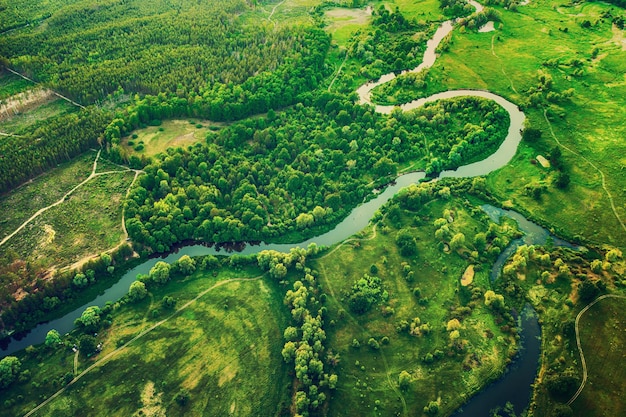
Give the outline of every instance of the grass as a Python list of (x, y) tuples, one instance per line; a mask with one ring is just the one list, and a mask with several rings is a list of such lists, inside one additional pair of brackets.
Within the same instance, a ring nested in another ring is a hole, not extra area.
[(626, 336), (623, 331), (626, 326), (626, 316), (623, 311), (626, 306), (626, 300), (609, 298), (601, 301), (586, 312), (580, 321), (580, 334), (582, 347), (584, 352), (588, 369), (588, 380), (580, 396), (571, 406), (577, 416), (587, 416), (624, 415), (626, 411), (626, 402), (618, 400), (626, 389), (626, 364), (624, 360), (624, 352), (626, 348)]
[(8, 119), (0, 121), (0, 131), (7, 133), (18, 135), (27, 131), (30, 126), (53, 117), (73, 112), (77, 110), (77, 107), (62, 99), (58, 98), (37, 106), (25, 112), (16, 115)]
[[(168, 120), (163, 122), (160, 126), (152, 126), (132, 132), (134, 134), (122, 140), (122, 144), (124, 148), (128, 150), (129, 154), (152, 156), (165, 151), (170, 147), (185, 147), (200, 141), (204, 141), (210, 131), (210, 127), (218, 127), (223, 125), (219, 123), (202, 121), (198, 122), (194, 121), (178, 120)], [(143, 150), (137, 147), (143, 144)], [(133, 135), (137, 135), (136, 139)]]
[(91, 172), (96, 153), (90, 151), (68, 162), (62, 164), (48, 172), (35, 178), (18, 188), (0, 197), (0, 209), (4, 215), (0, 221), (0, 239), (10, 234), (22, 223), (40, 209), (59, 200), (62, 196), (75, 186), (88, 177)]
[(22, 78), (14, 74), (7, 71), (2, 71), (0, 74), (0, 100), (3, 100), (7, 98), (27, 90), (33, 87), (33, 83)]
[[(564, 117), (554, 116), (550, 123), (558, 140), (574, 153), (562, 148), (563, 157), (572, 180), (570, 187), (563, 192), (550, 185), (550, 180), (554, 173), (547, 173), (531, 163), (531, 158), (547, 152), (557, 144), (544, 117), (544, 108), (525, 108), (530, 125), (541, 128), (543, 136), (536, 144), (522, 143), (519, 152), (511, 163), (488, 177), (488, 186), (498, 197), (569, 236), (578, 235), (597, 244), (609, 244), (625, 248), (626, 232), (613, 213), (607, 194), (601, 187), (601, 175), (583, 157), (599, 168), (606, 177), (606, 187), (614, 199), (617, 212), (622, 219), (626, 218), (623, 166), (626, 147), (622, 139), (626, 131), (623, 125), (626, 91), (623, 74), (626, 70), (626, 52), (616, 43), (609, 19), (600, 20), (600, 15), (611, 7), (599, 3), (553, 8), (550, 2), (540, 0), (519, 8), (517, 13), (499, 9), (503, 21), (497, 32), (481, 33), (454, 31), (447, 51), (442, 54), (428, 74), (426, 90), (415, 92), (420, 95), (428, 95), (442, 90), (468, 88), (489, 90), (518, 103), (527, 103), (527, 90), (536, 85), (539, 71), (549, 73), (553, 79), (553, 90), (560, 92), (573, 87), (575, 94), (571, 100), (550, 105), (550, 112), (562, 113)], [(548, 190), (539, 201), (525, 194), (525, 186), (534, 184), (547, 184)], [(582, 75), (574, 76), (574, 67), (566, 65), (573, 58), (581, 59), (583, 67)], [(544, 62), (556, 58), (563, 64), (553, 68), (544, 66)], [(579, 23), (586, 18), (596, 23), (589, 29), (583, 29)], [(597, 58), (591, 58), (594, 46), (599, 50)], [(579, 221), (579, 213), (585, 213), (585, 221)]]
[[(321, 273), (320, 284), (330, 298), (328, 304), (330, 323), (328, 327), (330, 346), (342, 358), (339, 366), (340, 384), (329, 405), (330, 415), (351, 415), (355, 409), (379, 415), (421, 415), (422, 408), (431, 401), (438, 401), (443, 415), (451, 413), (487, 381), (502, 371), (512, 344), (495, 323), (492, 315), (480, 300), (471, 303), (468, 296), (470, 290), (460, 289), (460, 278), (470, 262), (455, 253), (445, 254), (435, 243), (433, 222), (446, 209), (453, 210), (455, 218), (452, 229), (465, 232), (468, 237), (487, 227), (479, 212), (474, 218), (460, 200), (444, 201), (438, 200), (426, 205), (416, 213), (404, 213), (403, 226), (409, 226), (417, 241), (417, 257), (404, 258), (399, 254), (395, 241), (397, 230), (389, 226), (378, 226), (377, 238), (369, 239), (372, 229), (365, 231), (359, 245), (346, 244), (315, 263), (315, 268)], [(371, 272), (371, 267), (374, 263), (390, 300), (359, 317), (350, 311), (347, 297), (354, 281)], [(462, 321), (461, 338), (467, 342), (467, 350), (461, 354), (453, 353), (445, 327), (450, 317), (450, 310), (468, 304), (473, 312)], [(431, 335), (416, 337), (396, 330), (396, 325), (402, 320), (412, 321), (415, 316), (432, 327)], [(490, 287), (487, 268), (478, 268), (471, 288), (482, 288), (483, 292)], [(406, 370), (411, 376), (410, 388), (405, 391), (398, 387), (399, 373)], [(382, 344), (380, 350), (370, 350), (368, 340), (372, 337), (380, 342), (385, 335), (390, 340), (388, 345)], [(424, 362), (424, 356), (437, 350), (444, 352), (444, 357), (431, 364)], [(415, 275), (414, 281), (408, 282), (404, 277), (402, 262), (408, 262)], [(420, 303), (412, 292), (414, 287), (421, 288), (421, 298), (429, 301)], [(360, 342), (360, 348), (352, 347), (353, 338)], [(387, 317), (390, 308), (394, 312)]]
[(52, 266), (64, 266), (80, 259), (85, 256), (102, 252), (118, 244), (122, 239), (121, 219), (122, 201), (135, 174), (128, 171), (96, 177), (78, 189), (63, 203), (45, 212), (35, 219), (5, 244), (3, 249), (14, 250), (24, 259), (44, 260), (45, 264)]
[[(228, 283), (212, 290), (168, 321), (120, 351), (107, 362), (93, 370), (39, 412), (40, 416), (93, 415), (127, 416), (135, 413), (150, 415), (237, 415), (243, 416), (274, 415), (288, 398), (289, 386), (286, 369), (280, 353), (282, 333), (287, 321), (282, 303), (282, 291), (271, 282), (261, 279)], [(261, 273), (255, 268), (243, 270), (222, 269), (217, 273), (200, 272), (152, 290), (150, 296), (136, 304), (123, 306), (113, 311), (111, 327), (99, 333), (98, 340), (103, 343), (103, 351), (90, 360), (80, 356), (78, 373), (146, 328), (170, 316), (173, 311), (161, 308), (161, 299), (166, 295), (175, 298), (179, 307), (216, 283), (229, 278), (251, 278)], [(0, 393), (2, 400), (22, 395), (27, 399), (7, 411), (10, 415), (22, 415), (40, 402), (39, 396), (46, 397), (59, 389), (58, 379), (72, 369), (73, 354), (69, 348), (53, 353), (40, 346), (31, 354), (22, 352), (21, 356), (26, 368), (31, 370), (31, 380), (41, 384), (40, 390), (34, 390), (31, 382), (20, 384)], [(183, 387), (189, 391), (189, 402), (183, 408), (173, 399)]]

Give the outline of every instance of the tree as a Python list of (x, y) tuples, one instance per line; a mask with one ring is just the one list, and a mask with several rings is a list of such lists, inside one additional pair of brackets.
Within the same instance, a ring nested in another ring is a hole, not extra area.
[(100, 316), (101, 312), (100, 308), (96, 306), (87, 307), (80, 317), (76, 319), (75, 324), (83, 327), (86, 332), (93, 332), (97, 330), (101, 320)]
[(149, 273), (149, 276), (151, 280), (157, 283), (164, 283), (168, 281), (170, 277), (170, 272), (171, 266), (167, 263), (162, 261), (158, 261), (151, 269)]
[(186, 388), (182, 388), (176, 395), (175, 397), (175, 401), (182, 407), (184, 407), (188, 402), (190, 398), (190, 394), (188, 390)]
[(55, 346), (61, 343), (61, 339), (60, 335), (58, 331), (54, 329), (51, 329), (47, 334), (45, 340), (45, 345), (48, 347)]
[(96, 352), (97, 346), (96, 338), (90, 335), (82, 335), (79, 340), (79, 349), (82, 354), (88, 357)]
[(570, 182), (570, 176), (566, 172), (560, 171), (557, 175), (554, 181), (555, 186), (560, 189), (566, 189), (568, 186)]
[(183, 275), (190, 275), (194, 272), (196, 268), (196, 264), (195, 260), (187, 255), (183, 255), (178, 261), (178, 267), (180, 271)]
[(492, 290), (487, 290), (484, 295), (484, 301), (486, 306), (491, 308), (495, 310), (499, 310), (504, 308), (504, 298), (501, 294), (497, 294)]
[(459, 233), (455, 234), (450, 242), (450, 246), (451, 250), (457, 250), (464, 246), (465, 242), (465, 237), (463, 233)]
[(128, 294), (131, 301), (137, 301), (141, 300), (146, 297), (147, 293), (148, 293), (146, 287), (144, 283), (140, 281), (134, 281), (130, 286)]
[(479, 253), (481, 253), (485, 250), (486, 246), (486, 234), (481, 232), (482, 233), (477, 233), (474, 238), (474, 245), (476, 249)]
[(417, 247), (414, 236), (409, 229), (402, 229), (398, 234), (396, 238), (396, 245), (400, 248), (400, 252), (402, 256), (413, 256), (417, 254)]
[(411, 380), (412, 379), (410, 374), (405, 370), (404, 370), (400, 373), (399, 378), (399, 385), (401, 389), (405, 390), (409, 388)]
[(0, 388), (5, 388), (7, 387), (16, 380), (19, 374), (21, 366), (21, 362), (17, 357), (13, 356), (5, 356), (0, 362)]

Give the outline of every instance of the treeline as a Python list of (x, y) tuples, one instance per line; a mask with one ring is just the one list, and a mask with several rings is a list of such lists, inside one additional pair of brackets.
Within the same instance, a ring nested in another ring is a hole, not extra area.
[(293, 386), (292, 407), (295, 416), (324, 415), (323, 411), (329, 390), (335, 390), (338, 378), (330, 369), (337, 365), (339, 361), (338, 355), (326, 350), (326, 333), (323, 327), (327, 308), (322, 305), (326, 295), (321, 293), (316, 281), (315, 272), (306, 266), (306, 256), (316, 254), (318, 248), (314, 245), (308, 249), (294, 248), (288, 254), (272, 251), (263, 251), (257, 255), (258, 265), (276, 279), (284, 279), (288, 270), (295, 267), (296, 273), (303, 278), (294, 282), (292, 288), (285, 293), (284, 302), (290, 310), (292, 322), (284, 331), (285, 342), (282, 351), (283, 360), (293, 366), (296, 381)]
[[(118, 140), (128, 132), (157, 120), (175, 117), (199, 117), (217, 121), (226, 120), (236, 120), (274, 108), (284, 107), (300, 100), (300, 95), (317, 87), (324, 76), (324, 62), (330, 39), (321, 29), (312, 29), (300, 32), (296, 30), (293, 38), (302, 44), (299, 53), (273, 71), (264, 71), (248, 78), (240, 84), (216, 82), (205, 88), (182, 88), (170, 93), (161, 92), (157, 95), (135, 95), (128, 106), (116, 114), (90, 107), (75, 114), (64, 115), (40, 125), (36, 125), (31, 132), (26, 132), (20, 137), (7, 137), (0, 144), (0, 192), (6, 191), (39, 174), (55, 165), (99, 144), (109, 146), (112, 158), (120, 162), (129, 162)], [(140, 167), (141, 161), (132, 161), (134, 167)], [(118, 84), (110, 88), (120, 88)], [(105, 141), (98, 142), (99, 137)]]
[(187, 0), (149, 2), (137, 0), (101, 2), (96, 8), (88, 1), (60, 8), (46, 23), (46, 29), (42, 31), (22, 32), (0, 39), (0, 55), (8, 58), (12, 66), (24, 73), (46, 83), (81, 103), (92, 103), (121, 88), (127, 91), (146, 94), (171, 93), (186, 99), (215, 94), (215, 89), (230, 88), (261, 72), (274, 71), (286, 62), (305, 69), (308, 64), (299, 60), (319, 49), (317, 44), (322, 38), (310, 39), (308, 28), (290, 28), (276, 31), (273, 27), (243, 22), (238, 16), (252, 8), (244, 0), (219, 0), (200, 5)]
[(147, 251), (166, 252), (177, 243), (191, 239), (219, 243), (237, 241), (273, 240), (287, 236), (295, 239), (318, 233), (336, 223), (367, 196), (376, 184), (384, 184), (395, 177), (399, 163), (422, 159), (429, 172), (456, 167), (492, 151), (504, 139), (508, 125), (507, 113), (492, 101), (474, 98), (461, 98), (437, 102), (408, 113), (396, 112), (390, 117), (374, 113), (371, 108), (356, 105), (340, 95), (322, 93), (304, 97), (307, 105), (299, 104), (278, 114), (270, 111), (267, 116), (242, 121), (209, 136), (206, 144), (197, 144), (192, 147), (171, 149), (157, 157), (148, 165), (126, 203), (127, 228), (132, 239)]
[(98, 140), (105, 128), (111, 121), (112, 115), (107, 112), (90, 107), (75, 113), (62, 115), (52, 119), (47, 120), (45, 124), (39, 124), (31, 131), (20, 136), (5, 136), (0, 143), (0, 193), (5, 192), (33, 177), (44, 172), (62, 162), (67, 161), (90, 148), (98, 146)]

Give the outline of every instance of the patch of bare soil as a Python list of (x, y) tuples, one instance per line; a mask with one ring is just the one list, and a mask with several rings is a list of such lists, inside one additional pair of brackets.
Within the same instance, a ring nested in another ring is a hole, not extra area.
[(43, 89), (32, 89), (10, 97), (3, 101), (0, 105), (0, 121), (9, 119), (20, 113), (25, 112), (42, 105), (53, 100), (55, 96), (51, 90)]

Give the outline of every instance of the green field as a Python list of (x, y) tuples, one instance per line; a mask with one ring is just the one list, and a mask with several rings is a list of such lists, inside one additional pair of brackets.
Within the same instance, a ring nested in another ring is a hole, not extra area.
[(70, 162), (65, 163), (25, 184), (0, 198), (0, 209), (5, 215), (0, 222), (0, 240), (13, 232), (18, 226), (42, 208), (57, 201), (70, 190), (88, 177), (91, 172), (96, 154), (95, 152), (88, 152)]
[(3, 70), (0, 74), (0, 101), (29, 89), (34, 85), (30, 82), (12, 73)]
[[(353, 415), (353, 410), (370, 410), (378, 415), (421, 415), (421, 410), (431, 402), (436, 400), (443, 416), (451, 413), (488, 381), (501, 373), (514, 345), (495, 323), (493, 314), (483, 303), (482, 294), (490, 288), (488, 270), (478, 264), (473, 283), (466, 287), (460, 286), (460, 279), (467, 267), (474, 262), (466, 257), (471, 248), (471, 235), (488, 228), (482, 215), (471, 215), (471, 209), (456, 199), (448, 201), (440, 199), (427, 204), (416, 212), (403, 212), (401, 223), (403, 229), (408, 228), (417, 242), (417, 256), (402, 257), (395, 242), (399, 231), (387, 220), (363, 232), (360, 239), (347, 243), (316, 261), (314, 265), (321, 274), (320, 283), (331, 301), (328, 305), (332, 320), (329, 329), (331, 348), (342, 357), (339, 368), (340, 384), (330, 403), (330, 415), (342, 416)], [(377, 274), (390, 297), (363, 315), (355, 314), (349, 307), (349, 296), (353, 283), (365, 274), (370, 274), (376, 264)], [(468, 236), (467, 248), (447, 253), (437, 243), (433, 223), (445, 210), (455, 217), (449, 228)], [(416, 316), (430, 327), (432, 332), (415, 336), (396, 329), (402, 321), (412, 322)], [(459, 316), (461, 323), (460, 332), (463, 348), (457, 352), (446, 328), (448, 321)], [(407, 370), (412, 381), (405, 387), (399, 386), (399, 374)], [(373, 350), (367, 345), (370, 337), (380, 342), (380, 349)], [(414, 288), (419, 288), (422, 295), (415, 297)], [(359, 340), (359, 348), (353, 346), (353, 339)], [(441, 352), (442, 358), (437, 359), (437, 351)], [(406, 268), (412, 271), (408, 279)], [(465, 311), (458, 315), (453, 311)]]
[[(110, 315), (112, 325), (98, 334), (98, 342), (103, 344), (102, 352), (89, 359), (79, 354), (77, 374), (95, 364), (94, 368), (36, 414), (41, 416), (82, 415), (102, 416), (150, 415), (232, 415), (244, 416), (273, 415), (282, 407), (289, 384), (280, 353), (280, 345), (274, 342), (281, 339), (285, 318), (281, 291), (263, 278), (253, 278), (261, 273), (254, 270), (222, 270), (218, 273), (201, 272), (154, 289), (142, 302), (114, 309)], [(67, 347), (51, 348), (39, 347), (21, 356), (34, 381), (43, 381), (36, 390), (30, 382), (0, 393), (2, 400), (20, 395), (28, 398), (9, 409), (12, 415), (24, 414), (63, 386), (58, 382), (68, 372), (73, 373), (73, 355), (70, 339), (66, 339)], [(162, 308), (162, 300), (165, 295), (177, 299), (174, 309)], [(187, 390), (189, 399), (183, 407), (174, 397), (183, 389)], [(156, 324), (160, 325), (124, 347), (120, 347), (144, 330)], [(205, 294), (185, 308), (186, 303), (201, 294)], [(93, 402), (95, 392), (98, 397), (97, 404)]]
[(57, 267), (66, 266), (88, 255), (97, 254), (107, 250), (118, 244), (122, 239), (121, 219), (122, 201), (135, 173), (127, 171), (96, 177), (78, 189), (60, 205), (52, 208), (36, 218), (4, 245), (4, 250), (13, 250), (23, 259), (43, 260), (48, 265)]
[[(609, 21), (599, 17), (611, 7), (597, 3), (552, 9), (547, 2), (538, 1), (512, 12), (501, 10), (502, 22), (496, 32), (482, 33), (454, 31), (448, 50), (444, 51), (426, 78), (426, 89), (415, 91), (415, 97), (403, 97), (403, 101), (445, 90), (466, 88), (487, 89), (523, 105), (530, 125), (542, 130), (542, 138), (535, 143), (523, 143), (513, 161), (488, 177), (488, 185), (498, 198), (529, 213), (537, 219), (570, 236), (582, 236), (597, 244), (606, 243), (623, 247), (626, 241), (626, 231), (612, 210), (607, 191), (613, 197), (616, 213), (624, 222), (626, 194), (623, 184), (625, 145), (621, 139), (626, 132), (623, 125), (626, 85), (620, 75), (626, 70), (626, 54)], [(551, 127), (560, 143), (566, 167), (571, 177), (571, 186), (563, 191), (550, 186), (550, 175), (530, 162), (539, 154), (545, 154), (558, 144), (550, 132)], [(529, 89), (536, 86), (541, 73), (549, 74), (553, 81), (552, 90), (560, 92), (573, 87), (575, 93), (571, 99), (536, 107), (528, 107)], [(539, 202), (526, 194), (526, 186), (547, 185), (547, 190)], [(597, 23), (585, 30), (580, 24), (585, 18)], [(547, 61), (555, 59), (559, 64), (546, 66)], [(606, 190), (603, 189), (600, 171), (604, 174)], [(580, 60), (582, 72), (576, 72), (578, 62), (571, 59)], [(585, 213), (584, 221), (578, 221), (578, 213)], [(597, 56), (592, 58), (593, 48), (598, 48)], [(543, 110), (549, 115), (547, 123)]]
[(123, 147), (128, 151), (130, 155), (139, 155), (152, 156), (165, 151), (170, 147), (186, 147), (195, 143), (204, 141), (209, 133), (211, 128), (218, 128), (224, 124), (204, 121), (168, 120), (163, 122), (160, 126), (151, 126), (136, 131), (129, 137), (125, 138), (122, 142)]
[(623, 311), (626, 306), (626, 299), (605, 299), (592, 307), (580, 320), (580, 330), (581, 344), (585, 357), (588, 370), (588, 378), (585, 387), (580, 396), (571, 406), (577, 416), (590, 416), (623, 415), (626, 411), (626, 404), (622, 401), (615, 401), (621, 397), (626, 389), (626, 364), (624, 360), (624, 352), (626, 348), (626, 336), (623, 331), (626, 326), (626, 316)]

